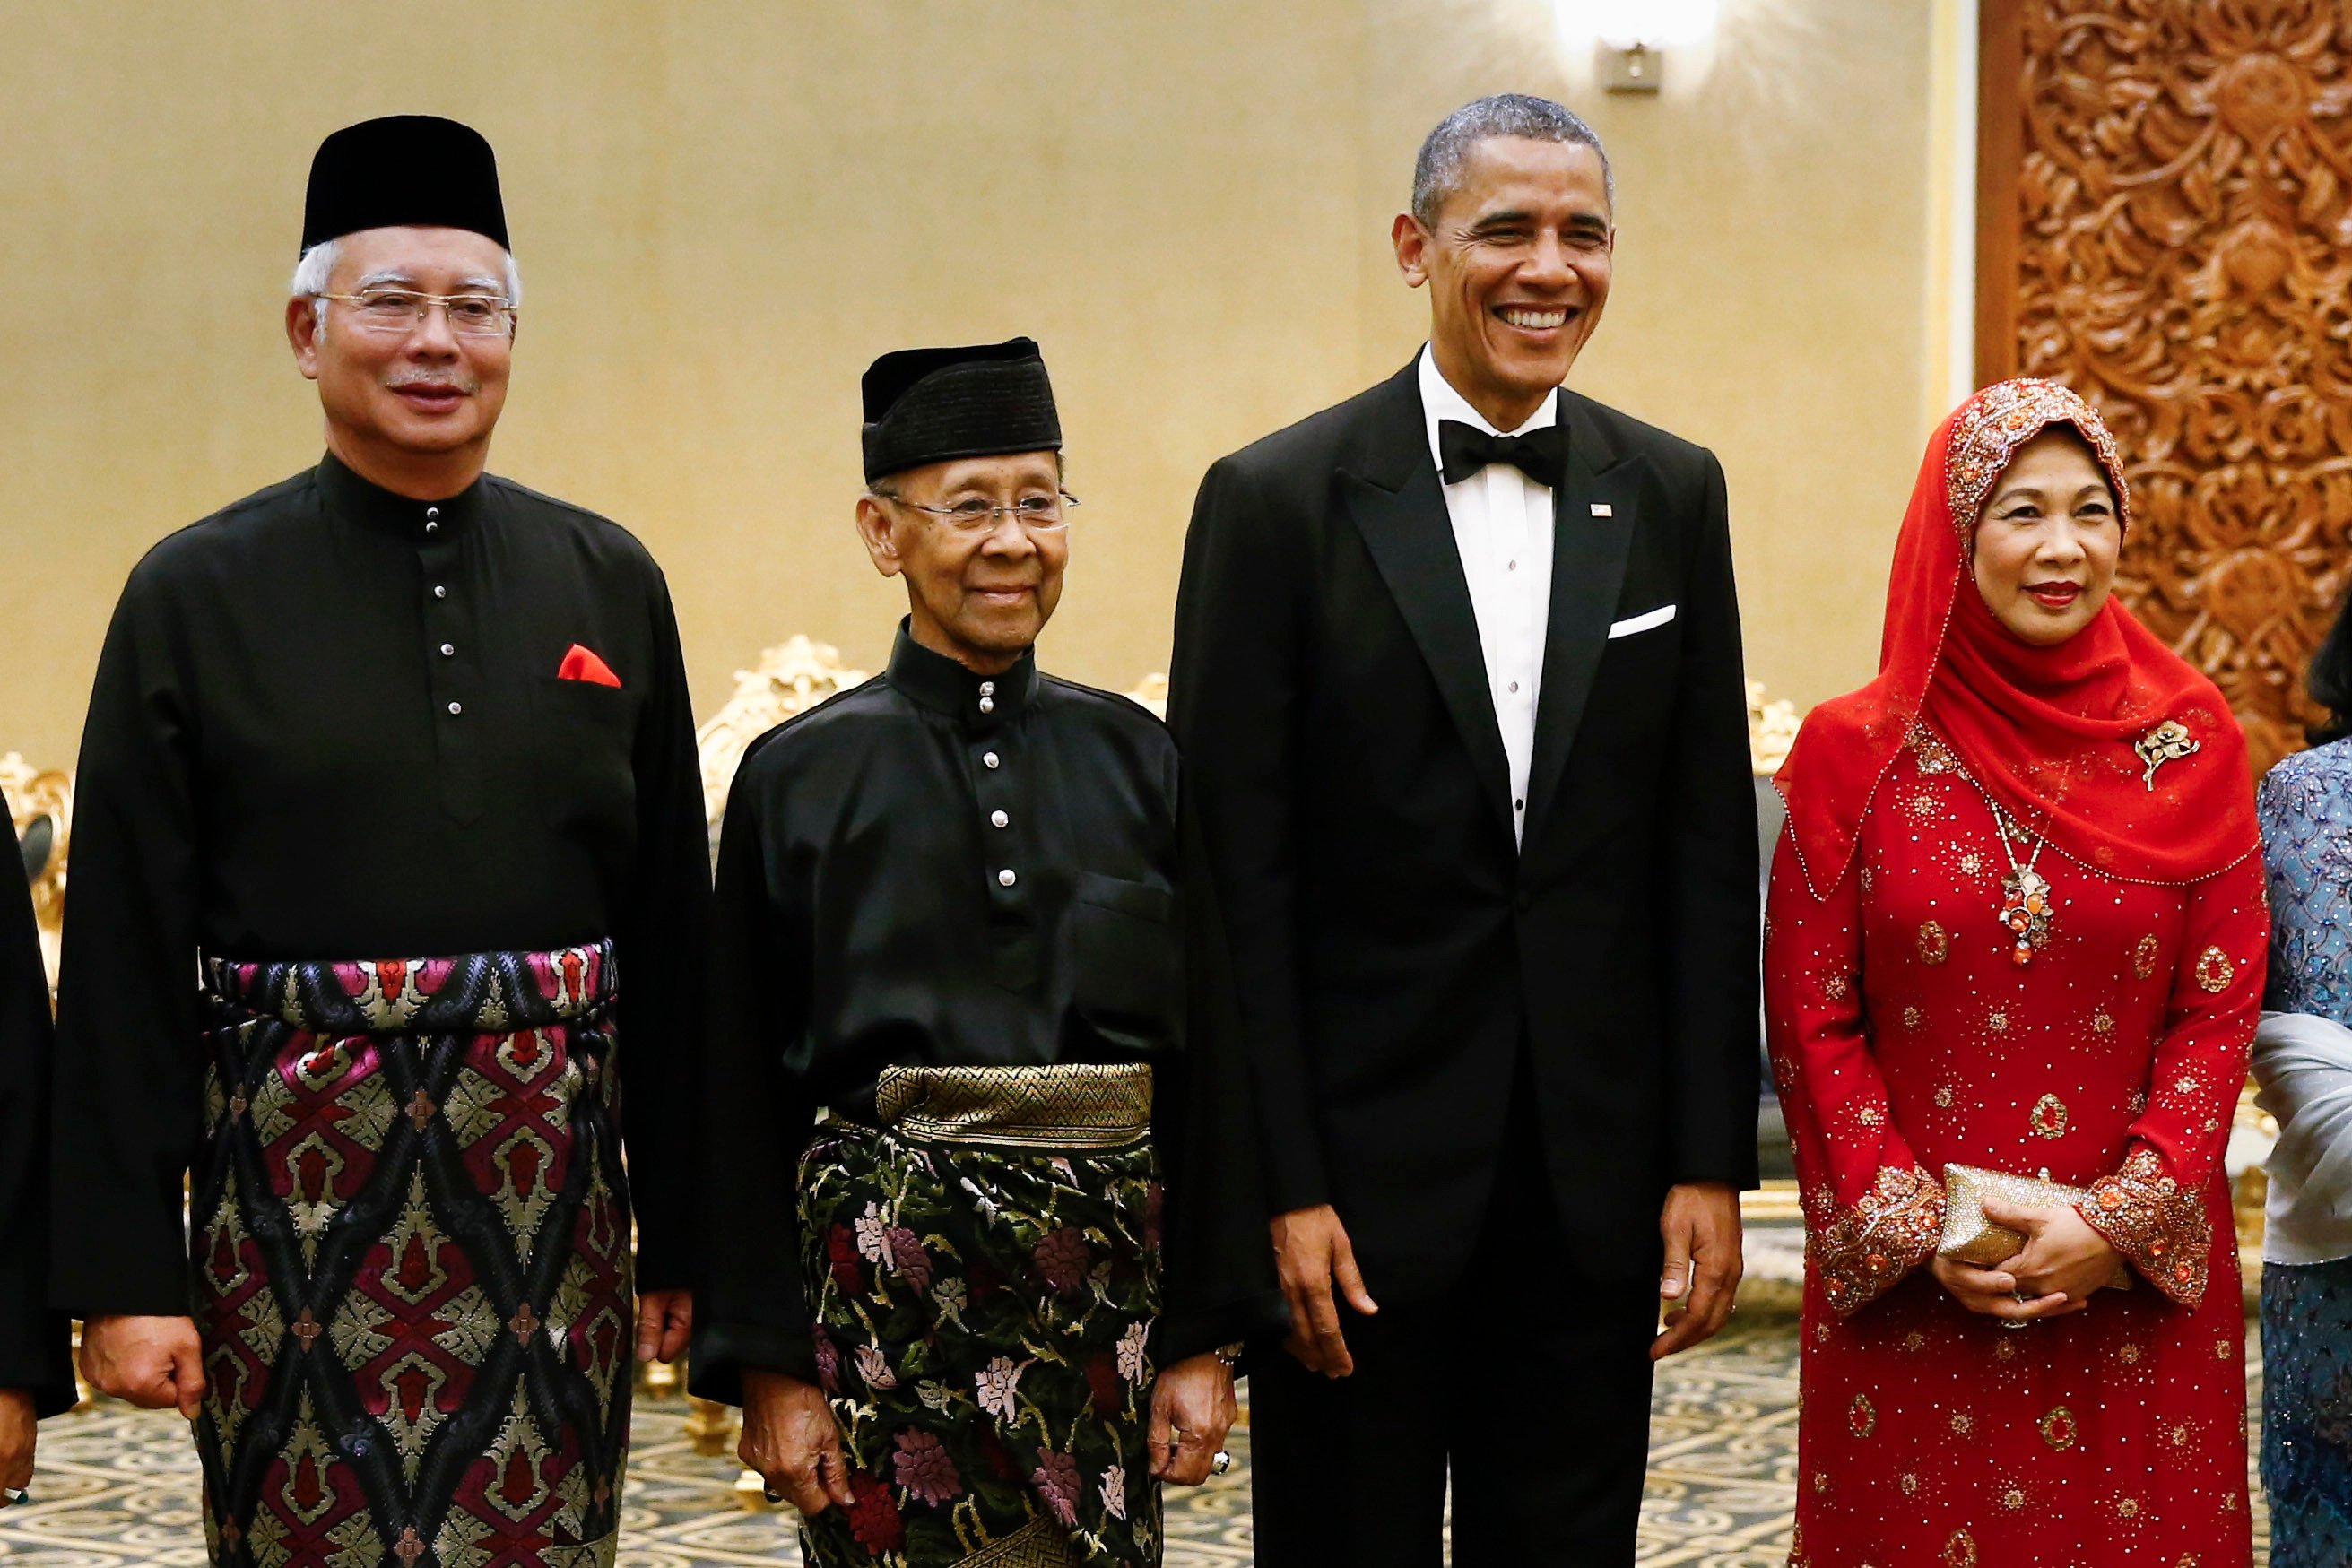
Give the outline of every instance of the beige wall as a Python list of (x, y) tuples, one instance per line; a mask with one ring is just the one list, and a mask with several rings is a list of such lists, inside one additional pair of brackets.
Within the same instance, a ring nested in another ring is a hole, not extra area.
[(614, 516), (644, 537), (668, 570), (704, 713), (761, 645), (800, 630), (878, 662), (897, 608), (847, 530), (856, 484), (856, 374), (882, 349), (1032, 332), (1045, 343), (1062, 400), (1083, 528), (1048, 664), (1117, 686), (1164, 664), (1181, 536), (1197, 475), (1212, 458), (1402, 363), (1419, 339), (1422, 301), (1395, 282), (1384, 235), (1426, 126), (1465, 98), (1508, 87), (1566, 94), (1601, 129), (1618, 164), (1622, 226), (1618, 291), (1577, 384), (1718, 449), (1729, 472), (1753, 674), (1811, 702), (1867, 674), (1890, 537), (1917, 455), (1927, 328), (1929, 0), (1728, 0), (1711, 71), (1654, 100), (1597, 95), (1584, 51), (1561, 48), (1545, 0), (1201, 0), (1147, 5), (1049, 0), (410, 5), (385, 33), (335, 7), (251, 3), (186, 8), (86, 0), (0, 8), (0, 524), (2, 528), (0, 744), (46, 762), (70, 757), (103, 622), (128, 566), (161, 533), (314, 459), (318, 414), (277, 325), (309, 154), (325, 130), (373, 112), (441, 111), (479, 125), (498, 146), (530, 299), (497, 469)]

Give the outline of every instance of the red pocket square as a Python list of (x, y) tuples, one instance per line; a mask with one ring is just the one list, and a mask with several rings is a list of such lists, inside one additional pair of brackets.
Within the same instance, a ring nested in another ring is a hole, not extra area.
[(598, 654), (583, 645), (574, 643), (564, 656), (558, 672), (559, 679), (580, 681), (617, 688), (622, 686), (622, 681)]

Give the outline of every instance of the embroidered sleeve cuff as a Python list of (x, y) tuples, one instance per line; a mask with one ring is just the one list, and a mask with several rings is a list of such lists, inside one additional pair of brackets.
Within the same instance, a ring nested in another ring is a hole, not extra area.
[(2077, 1211), (2162, 1293), (2178, 1303), (2192, 1308), (2200, 1303), (2207, 1283), (2212, 1240), (2210, 1217), (2200, 1193), (2181, 1187), (2152, 1149), (2135, 1149), (2119, 1170), (2095, 1182)]
[(1942, 1233), (1945, 1206), (1943, 1187), (1923, 1170), (1883, 1167), (1857, 1206), (1832, 1208), (1824, 1218), (1816, 1218), (1812, 1250), (1831, 1309), (1840, 1317), (1847, 1316), (1879, 1295), (1933, 1255)]

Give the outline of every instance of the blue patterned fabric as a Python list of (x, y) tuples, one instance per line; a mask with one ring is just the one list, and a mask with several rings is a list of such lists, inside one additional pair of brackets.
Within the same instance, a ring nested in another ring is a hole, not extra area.
[(2272, 900), (2273, 925), (2266, 1009), (2315, 1015), (2352, 1027), (2352, 737), (2285, 758), (2266, 774), (2258, 791), (2258, 808)]
[[(2352, 1258), (2313, 1265), (2265, 1264), (2262, 1308), (2264, 1375), (2262, 1473), (2271, 1500), (2274, 1568), (2337, 1568), (2352, 1561)], [(2257, 797), (2273, 920), (2267, 1009), (2320, 1016), (2352, 1027), (2352, 738), (2285, 758), (2264, 777)]]
[(2261, 1466), (2272, 1511), (2273, 1568), (2340, 1568), (2352, 1562), (2352, 1259), (2309, 1266), (2264, 1265), (2261, 1320), (2264, 1383)]

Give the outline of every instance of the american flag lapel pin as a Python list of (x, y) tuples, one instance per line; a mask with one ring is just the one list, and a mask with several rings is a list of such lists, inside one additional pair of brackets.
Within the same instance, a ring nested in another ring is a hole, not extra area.
[(1604, 502), (1595, 502), (1591, 504), (1591, 515), (1596, 517), (1613, 517), (1613, 508), (1611, 503)]

